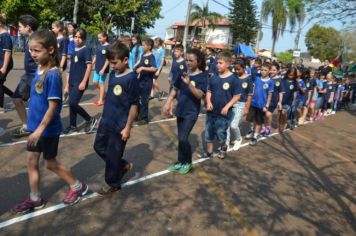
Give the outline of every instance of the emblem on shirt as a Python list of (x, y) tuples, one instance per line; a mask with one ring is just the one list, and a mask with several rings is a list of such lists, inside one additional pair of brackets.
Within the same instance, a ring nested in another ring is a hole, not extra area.
[(230, 88), (230, 84), (226, 82), (226, 83), (223, 84), (223, 88), (224, 90), (228, 90)]
[(58, 48), (60, 48), (60, 44), (58, 42), (57, 47)]
[(308, 87), (310, 87), (310, 83), (308, 81), (307, 86)]
[(279, 87), (280, 86), (280, 82), (278, 81), (275, 83), (276, 87)]
[(196, 85), (195, 81), (190, 81), (190, 82), (194, 88)]
[(144, 64), (147, 65), (149, 64), (149, 60), (147, 59), (145, 59)]
[(205, 70), (208, 71), (209, 70), (209, 66), (206, 66)]
[(333, 89), (332, 88), (332, 86), (329, 86), (329, 90)]
[(180, 67), (179, 67), (182, 71), (184, 69), (184, 65), (180, 65)]
[(103, 52), (101, 53), (105, 55), (106, 54), (106, 50), (104, 48), (101, 52)]
[(113, 90), (113, 93), (117, 96), (121, 95), (122, 91), (122, 87), (120, 85), (116, 85)]
[(264, 89), (268, 89), (269, 87), (269, 85), (268, 84), (264, 84), (263, 87)]
[(76, 56), (75, 55), (74, 60), (75, 63), (78, 62), (78, 57)]
[(294, 85), (290, 85), (289, 87), (291, 91), (292, 90), (294, 89)]
[(35, 90), (38, 94), (42, 94), (43, 92), (43, 83), (38, 81), (39, 82), (36, 82), (35, 86)]
[(242, 84), (242, 88), (246, 89), (248, 87), (248, 83), (247, 82), (243, 82)]

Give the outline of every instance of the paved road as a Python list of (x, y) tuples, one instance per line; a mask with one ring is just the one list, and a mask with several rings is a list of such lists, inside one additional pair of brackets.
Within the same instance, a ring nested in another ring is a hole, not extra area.
[[(355, 112), (340, 112), (320, 122), (311, 123), (280, 135), (276, 135), (260, 142), (255, 148), (246, 144), (238, 152), (230, 152), (225, 160), (212, 159), (202, 160), (195, 157), (196, 163), (192, 172), (185, 176), (163, 172), (176, 158), (176, 129), (174, 120), (160, 122), (159, 109), (163, 102), (153, 101), (151, 114), (156, 123), (134, 128), (124, 156), (134, 163), (134, 169), (124, 178), (129, 184), (123, 190), (107, 198), (95, 196), (72, 207), (56, 210), (65, 194), (67, 187), (50, 172), (43, 170), (42, 180), (43, 194), (48, 203), (46, 207), (54, 211), (0, 229), (0, 235), (110, 235), (115, 234), (128, 235), (356, 235), (356, 154), (356, 131)], [(17, 216), (8, 212), (10, 208), (25, 197), (28, 189), (25, 161), (26, 155), (24, 142), (13, 146), (0, 147), (0, 224)], [(103, 182), (104, 165), (92, 149), (95, 133), (61, 138), (59, 159), (73, 170), (76, 176), (89, 184), (91, 191), (97, 190)], [(205, 118), (202, 114), (194, 128), (190, 139), (195, 155), (202, 149), (202, 139)], [(12, 129), (19, 123), (13, 110), (0, 117), (0, 125)], [(85, 107), (95, 116), (101, 111), (97, 108), (89, 105)], [(0, 144), (15, 142), (7, 135), (0, 139)], [(96, 95), (90, 88), (84, 102), (88, 102)], [(63, 108), (63, 118), (68, 117), (68, 108)], [(12, 72), (9, 79), (14, 78), (17, 72)], [(246, 123), (241, 124), (246, 129)]]

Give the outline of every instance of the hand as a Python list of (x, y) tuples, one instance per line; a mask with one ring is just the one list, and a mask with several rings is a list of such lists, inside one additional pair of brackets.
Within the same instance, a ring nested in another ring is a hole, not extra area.
[(160, 73), (160, 71), (158, 69), (155, 73), (155, 77), (156, 75), (158, 77)]
[(190, 81), (190, 79), (188, 75), (184, 75), (181, 77), (184, 83), (188, 85), (189, 85)]
[(102, 76), (103, 76), (104, 72), (102, 69), (100, 72), (99, 70), (99, 75)]
[(266, 107), (264, 107), (263, 110), (264, 114), (265, 113), (268, 111)]
[(308, 106), (310, 102), (308, 99), (305, 104), (305, 106)]
[(6, 72), (7, 71), (3, 68), (1, 68), (0, 71), (0, 73), (5, 74)]
[(333, 99), (329, 99), (328, 102), (328, 103), (332, 103), (333, 101)]
[(221, 114), (225, 116), (227, 116), (227, 115), (229, 111), (229, 107), (227, 106), (226, 106), (221, 110)]
[(121, 137), (122, 135), (121, 140), (123, 141), (127, 141), (130, 137), (130, 132), (131, 128), (129, 127), (125, 127), (121, 132)]
[(69, 87), (67, 84), (64, 88), (64, 92), (63, 90), (64, 94), (68, 94), (69, 92)]
[(79, 85), (78, 89), (81, 91), (85, 90), (86, 84), (86, 83), (81, 82)]
[(32, 133), (29, 137), (27, 143), (27, 145), (31, 147), (35, 147), (37, 144), (41, 136), (41, 133), (35, 131), (35, 132)]
[(246, 108), (244, 110), (243, 116), (247, 116), (249, 112), (249, 110), (250, 109)]
[(164, 116), (168, 116), (172, 115), (171, 112), (171, 108), (172, 104), (170, 102), (166, 102), (166, 103), (162, 108), (162, 115)]
[(208, 102), (207, 105), (207, 111), (212, 111), (213, 110), (213, 106), (211, 102)]
[(142, 67), (140, 67), (136, 69), (136, 73), (139, 74), (142, 72)]
[(277, 105), (278, 110), (282, 110), (282, 105), (283, 104), (279, 103)]

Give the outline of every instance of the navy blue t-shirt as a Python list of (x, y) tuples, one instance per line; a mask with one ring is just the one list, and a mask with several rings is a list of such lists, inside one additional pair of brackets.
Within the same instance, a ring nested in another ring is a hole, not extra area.
[[(11, 38), (9, 34), (10, 33), (4, 32), (0, 34), (0, 69), (3, 65), (4, 60), (4, 56), (5, 52), (12, 52), (13, 46)], [(13, 67), (13, 59), (11, 55), (10, 61), (7, 68), (7, 72), (9, 72)]]
[(327, 99), (331, 98), (330, 97), (330, 94), (333, 92), (335, 92), (337, 87), (336, 88), (335, 84), (329, 83), (327, 83), (326, 87), (327, 91), (325, 97)]
[(219, 74), (218, 73), (216, 65), (217, 63), (216, 58), (213, 57), (213, 56), (209, 56), (211, 57), (207, 58), (206, 63), (206, 69), (207, 73), (211, 75), (215, 74)]
[(66, 38), (62, 37), (61, 38), (57, 38), (57, 48), (58, 46), (57, 53), (57, 57), (59, 61), (60, 62), (63, 56), (66, 56), (68, 51), (68, 45), (67, 47), (68, 40)]
[(123, 74), (118, 74), (114, 71), (112, 71), (109, 76), (108, 88), (104, 105), (103, 114), (100, 122), (100, 126), (103, 126), (117, 133), (121, 133), (121, 130), (125, 128), (128, 118), (130, 109), (132, 105), (138, 105), (139, 101), (139, 82), (137, 78), (137, 74), (134, 72)]
[(42, 87), (38, 82), (42, 74), (41, 72), (37, 72), (32, 80), (31, 89), (30, 99), (29, 103), (28, 122), (28, 130), (33, 133), (38, 127), (42, 121), (49, 107), (49, 100), (55, 100), (58, 102), (56, 108), (55, 114), (43, 133), (42, 136), (47, 137), (52, 137), (60, 135), (62, 131), (62, 126), (61, 119), (60, 115), (62, 107), (62, 78), (60, 72), (57, 68), (53, 68), (47, 72), (46, 76), (43, 82)]
[(85, 74), (85, 72), (87, 68), (87, 64), (91, 64), (92, 62), (91, 52), (89, 48), (86, 46), (82, 46), (81, 48), (77, 48), (75, 49), (71, 58), (70, 73), (69, 80), (69, 84), (75, 85), (79, 85), (82, 81)]
[[(109, 45), (110, 44), (105, 44), (103, 45), (99, 44), (96, 50), (96, 57), (95, 70), (98, 74), (100, 72), (104, 65), (106, 61), (107, 60), (106, 55)], [(108, 73), (109, 71), (109, 66), (107, 66), (107, 67), (104, 72), (104, 73)]]
[(271, 78), (265, 79), (260, 78), (262, 77), (256, 77), (254, 84), (255, 84), (254, 89), (254, 94), (252, 98), (251, 106), (255, 107), (256, 108), (262, 109), (266, 106), (269, 94), (272, 93), (273, 93), (274, 87), (274, 82)]
[(296, 81), (294, 80), (282, 79), (282, 82), (284, 86), (285, 90), (285, 92), (283, 98), (283, 105), (287, 105), (291, 106), (294, 98), (294, 94), (297, 92), (297, 88)]
[(274, 83), (274, 88), (271, 102), (270, 106), (273, 107), (277, 107), (279, 101), (279, 97), (280, 93), (285, 93), (285, 90), (284, 83), (282, 83), (282, 78), (278, 77), (273, 79)]
[[(146, 56), (143, 54), (140, 59), (140, 62), (137, 68), (144, 67), (152, 67), (157, 68), (157, 67), (154, 55), (152, 54)], [(153, 72), (142, 71), (139, 75), (139, 79), (142, 81), (152, 80), (154, 77), (155, 73)]]
[(172, 65), (171, 72), (170, 71), (172, 78), (172, 83), (173, 85), (175, 81), (183, 75), (183, 73), (187, 73), (187, 67), (186, 62), (185, 60), (177, 61), (178, 60), (174, 61)]
[[(190, 86), (183, 82), (180, 76), (175, 82), (173, 86), (178, 91), (176, 111), (176, 116), (181, 117), (186, 119), (197, 120), (200, 110), (201, 103), (201, 99), (197, 99), (188, 87)], [(199, 90), (205, 94), (207, 89), (207, 74), (203, 72), (198, 73), (190, 75), (190, 83)]]
[(252, 96), (254, 92), (254, 85), (251, 76), (247, 76), (246, 78), (238, 78), (238, 85), (240, 88), (241, 92), (241, 96), (239, 100), (239, 102), (246, 102), (248, 96)]
[[(299, 80), (295, 81), (298, 83), (296, 83), (298, 88), (297, 97), (296, 99), (299, 101), (306, 101), (307, 97), (307, 88), (305, 82), (301, 79), (298, 81)], [(300, 89), (304, 89), (305, 92), (303, 94)]]
[(257, 77), (261, 77), (261, 68), (258, 68), (255, 67), (251, 68), (251, 75), (254, 82)]
[(37, 68), (38, 67), (34, 60), (33, 59), (30, 53), (29, 47), (28, 44), (28, 39), (26, 39), (25, 42), (25, 49), (24, 66), (26, 75), (32, 77), (36, 74)]
[[(239, 96), (241, 95), (241, 91), (238, 83), (238, 79), (235, 74), (232, 74), (225, 78), (220, 77), (220, 75), (215, 75), (208, 79), (208, 86), (207, 90), (212, 93), (211, 94), (211, 101), (213, 106), (213, 110), (208, 112), (214, 115), (222, 116), (224, 117), (221, 113), (221, 111), (225, 106), (234, 96)], [(231, 114), (231, 108), (228, 114), (228, 118)]]

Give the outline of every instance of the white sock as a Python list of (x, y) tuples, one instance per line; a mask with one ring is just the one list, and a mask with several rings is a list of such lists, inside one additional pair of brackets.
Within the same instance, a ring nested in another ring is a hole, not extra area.
[(74, 190), (79, 190), (82, 186), (81, 182), (77, 180), (75, 184), (71, 185), (70, 186), (71, 189)]
[(23, 124), (22, 127), (27, 130), (27, 124)]
[(36, 193), (30, 192), (30, 199), (33, 201), (38, 201), (40, 199), (41, 195), (41, 193), (37, 192), (39, 193)]

